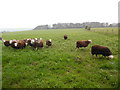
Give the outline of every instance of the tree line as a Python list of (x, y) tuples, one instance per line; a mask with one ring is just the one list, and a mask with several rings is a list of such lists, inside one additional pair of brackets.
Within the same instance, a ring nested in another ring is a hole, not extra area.
[(118, 24), (116, 23), (109, 24), (107, 23), (93, 22), (86, 22), (82, 23), (62, 23), (52, 24), (52, 26), (48, 25), (40, 25), (34, 28), (33, 30), (47, 29), (61, 29), (74, 28), (83, 28), (88, 29), (98, 27), (118, 27)]

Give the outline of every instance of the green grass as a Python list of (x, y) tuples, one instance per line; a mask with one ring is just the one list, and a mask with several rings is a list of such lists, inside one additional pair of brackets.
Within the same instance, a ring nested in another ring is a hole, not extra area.
[(114, 27), (110, 28), (92, 28), (91, 31), (104, 34), (108, 34), (111, 35), (109, 34), (114, 35), (118, 35), (118, 27)]
[[(118, 66), (118, 35), (116, 34), (112, 34), (98, 33), (84, 30), (84, 29), (59, 29), (55, 30), (37, 30), (27, 31), (15, 32), (3, 33), (2, 37), (7, 40), (14, 39), (21, 40), (27, 38), (38, 38), (42, 37), (44, 40), (52, 38), (53, 44), (52, 48), (47, 48), (45, 47), (41, 49), (34, 51), (32, 47), (27, 47), (24, 49), (17, 50), (10, 47), (6, 47), (2, 44), (2, 82), (3, 88), (113, 88), (117, 87), (118, 79), (118, 70), (117, 72)], [(100, 57), (102, 58), (93, 58), (90, 52), (91, 48), (91, 46), (97, 44), (109, 47), (112, 52), (113, 52), (114, 58), (115, 59), (110, 60)], [(92, 40), (93, 42), (86, 48), (75, 50), (75, 42), (78, 40)], [(62, 39), (64, 34), (68, 34), (68, 39), (66, 40)]]

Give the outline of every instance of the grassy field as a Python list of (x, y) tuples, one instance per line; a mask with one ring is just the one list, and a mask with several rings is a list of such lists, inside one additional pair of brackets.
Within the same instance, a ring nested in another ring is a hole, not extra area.
[(95, 32), (99, 33), (97, 32), (104, 34), (113, 34), (111, 35), (115, 34), (113, 35), (118, 35), (118, 27), (111, 27), (113, 28), (109, 27), (111, 28), (92, 28), (91, 31)]
[[(100, 33), (96, 31), (87, 31), (83, 29), (59, 29), (55, 30), (37, 30), (27, 31), (15, 32), (3, 33), (2, 37), (7, 40), (14, 39), (20, 40), (28, 38), (38, 38), (42, 37), (44, 40), (52, 38), (53, 44), (52, 48), (46, 48), (46, 46), (43, 48), (38, 50), (34, 50), (30, 47), (29, 46), (24, 49), (17, 50), (10, 47), (6, 47), (2, 44), (2, 84), (3, 88), (113, 88), (117, 87), (118, 79), (118, 37), (117, 33), (113, 34), (104, 33), (104, 31)], [(97, 44), (109, 47), (112, 52), (113, 52), (114, 58), (111, 60), (102, 57), (98, 58), (92, 57), (92, 56), (90, 52), (91, 50), (91, 46)], [(93, 42), (86, 48), (75, 50), (75, 42), (78, 40), (92, 40)], [(68, 35), (68, 39), (64, 41), (63, 37), (64, 33)], [(102, 30), (105, 28), (98, 28), (98, 30)], [(97, 28), (93, 29), (97, 31)], [(110, 29), (109, 27), (108, 30)]]

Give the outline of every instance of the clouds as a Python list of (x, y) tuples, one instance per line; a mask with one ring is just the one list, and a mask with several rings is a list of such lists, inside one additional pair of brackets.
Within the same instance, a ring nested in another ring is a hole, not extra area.
[(112, 23), (117, 22), (117, 13), (118, 6), (117, 8), (118, 3), (117, 0), (78, 0), (1, 0), (0, 3), (0, 9), (1, 13), (0, 18), (0, 27), (4, 28), (8, 28), (12, 27), (13, 28), (20, 27), (20, 28), (24, 27), (28, 27), (32, 28), (42, 24), (51, 24), (61, 22), (61, 23), (68, 22), (68, 23), (71, 22), (76, 23), (74, 22), (82, 23), (80, 22), (92, 21), (107, 22)]

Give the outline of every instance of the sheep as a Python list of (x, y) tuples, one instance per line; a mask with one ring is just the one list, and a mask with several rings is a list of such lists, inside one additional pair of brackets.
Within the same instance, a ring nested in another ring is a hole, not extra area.
[(13, 48), (18, 49), (22, 49), (26, 47), (27, 45), (27, 43), (23, 40), (15, 40), (17, 41), (12, 41), (11, 46)]
[(52, 46), (52, 42), (50, 38), (49, 40), (46, 40), (46, 45), (49, 46), (47, 47)]
[(91, 42), (92, 44), (92, 40), (80, 40), (76, 42), (76, 48), (83, 47), (87, 47)]
[(97, 58), (98, 53), (100, 56), (100, 54), (104, 56), (105, 58), (106, 56), (110, 59), (111, 59), (115, 56), (112, 55), (112, 53), (108, 47), (97, 45), (95, 45), (91, 47), (91, 54), (94, 55), (95, 54)]
[(31, 46), (31, 48), (34, 44), (36, 40), (37, 42), (37, 38), (33, 38), (35, 39), (27, 39), (26, 42), (28, 45), (29, 46)]
[(25, 40), (22, 40), (26, 42), (28, 46), (33, 46), (31, 44), (31, 40), (33, 39), (28, 38), (30, 39), (23, 39)]
[(13, 48), (17, 49), (15, 42), (16, 44), (17, 42), (17, 40), (10, 40), (10, 44), (12, 45), (9, 45)]
[(3, 40), (3, 42), (6, 47), (10, 46), (10, 44), (8, 40)]
[(34, 45), (35, 41), (34, 39), (31, 39), (29, 45), (32, 47)]
[(31, 39), (27, 39), (26, 43), (28, 43), (28, 46), (31, 45)]
[(39, 48), (43, 48), (44, 46), (44, 44), (42, 38), (39, 39), (41, 40), (32, 40), (31, 43), (32, 41), (32, 46), (37, 50)]
[(68, 37), (65, 33), (64, 38), (65, 41)]
[(41, 37), (39, 41), (40, 43), (40, 47), (43, 48), (44, 46), (44, 42), (42, 38)]

